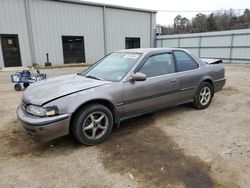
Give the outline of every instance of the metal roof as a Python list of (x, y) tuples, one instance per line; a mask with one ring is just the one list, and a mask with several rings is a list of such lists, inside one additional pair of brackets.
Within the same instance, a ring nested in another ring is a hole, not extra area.
[(47, 0), (49, 1), (62, 2), (66, 3), (79, 4), (93, 6), (103, 7), (110, 8), (120, 9), (127, 10), (143, 12), (157, 13), (157, 10), (153, 10), (137, 8), (123, 6), (107, 4), (92, 2), (85, 1), (79, 0)]

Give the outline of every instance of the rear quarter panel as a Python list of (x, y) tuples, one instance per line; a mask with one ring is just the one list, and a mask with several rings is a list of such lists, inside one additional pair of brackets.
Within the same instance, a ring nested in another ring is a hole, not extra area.
[(209, 71), (210, 76), (211, 75), (213, 83), (214, 88), (214, 92), (218, 92), (218, 91), (222, 90), (226, 82), (225, 76), (225, 72), (224, 65), (222, 64), (210, 64), (206, 65), (206, 66)]
[(206, 66), (208, 70), (210, 70), (212, 77), (213, 77), (213, 81), (218, 81), (216, 80), (224, 79), (225, 77), (225, 72), (224, 65), (222, 64), (209, 64)]
[[(194, 70), (182, 72), (179, 73), (179, 75), (181, 83), (181, 100), (192, 100), (199, 86), (202, 82), (207, 80), (212, 81), (213, 85), (220, 81), (225, 79), (225, 74), (224, 65), (222, 64), (207, 64), (203, 62), (198, 62), (200, 66), (199, 68)], [(217, 90), (218, 89), (214, 90), (217, 91)]]

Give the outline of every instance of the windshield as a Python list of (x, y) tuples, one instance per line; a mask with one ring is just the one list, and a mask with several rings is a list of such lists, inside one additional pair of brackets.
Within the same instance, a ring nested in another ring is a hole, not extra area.
[(85, 73), (83, 73), (83, 75), (90, 78), (94, 78), (102, 80), (113, 81), (120, 81), (128, 72), (137, 61), (140, 58), (141, 54), (139, 53), (123, 53), (115, 52), (117, 53), (112, 53), (103, 59), (98, 63), (92, 67)]

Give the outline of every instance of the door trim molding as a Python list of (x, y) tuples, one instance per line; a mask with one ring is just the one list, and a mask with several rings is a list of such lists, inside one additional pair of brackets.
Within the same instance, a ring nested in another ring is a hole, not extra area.
[(125, 101), (122, 103), (118, 103), (117, 106), (127, 105), (130, 104), (143, 101), (151, 99), (160, 97), (168, 95), (173, 94), (180, 92), (180, 90), (175, 90), (173, 91), (160, 93), (158, 94), (148, 96), (135, 99), (131, 100)]

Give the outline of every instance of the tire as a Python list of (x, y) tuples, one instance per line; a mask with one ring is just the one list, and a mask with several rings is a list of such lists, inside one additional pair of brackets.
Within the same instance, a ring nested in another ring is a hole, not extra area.
[(103, 142), (108, 139), (112, 131), (113, 125), (113, 116), (110, 110), (106, 107), (102, 105), (98, 104), (92, 104), (85, 106), (79, 110), (73, 118), (72, 125), (71, 125), (73, 137), (80, 143), (85, 145), (90, 146), (102, 143)]
[(210, 83), (206, 82), (202, 82), (199, 87), (195, 95), (194, 99), (193, 106), (198, 109), (203, 109), (207, 108), (210, 104), (212, 100), (212, 98), (214, 94), (213, 87)]
[(15, 83), (14, 88), (16, 91), (21, 91), (22, 87), (21, 88), (21, 84), (16, 84)]
[(23, 87), (26, 89), (29, 85), (29, 83), (23, 83)]

